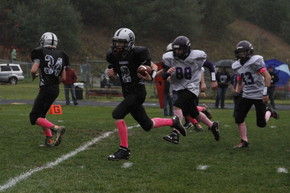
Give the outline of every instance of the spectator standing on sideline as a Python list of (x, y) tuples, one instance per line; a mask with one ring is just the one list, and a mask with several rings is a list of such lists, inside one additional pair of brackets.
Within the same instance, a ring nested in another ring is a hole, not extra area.
[(67, 67), (65, 71), (66, 73), (66, 79), (67, 80), (63, 81), (64, 86), (64, 90), (65, 94), (66, 105), (70, 105), (70, 101), (69, 92), (71, 93), (71, 97), (74, 104), (74, 105), (78, 105), (76, 97), (75, 88), (74, 84), (77, 80), (77, 76), (76, 75), (75, 70), (69, 67)]
[(278, 76), (275, 72), (274, 68), (272, 67), (268, 67), (268, 69), (267, 69), (271, 77), (271, 83), (269, 88), (268, 89), (268, 93), (270, 101), (271, 107), (274, 109), (276, 109), (274, 100), (275, 84), (275, 83), (279, 81), (279, 77)]
[(14, 60), (15, 61), (17, 58), (17, 53), (15, 48), (13, 48), (11, 52), (11, 62), (12, 64)]
[(67, 56), (64, 51), (56, 49), (58, 42), (57, 36), (53, 33), (49, 32), (45, 32), (41, 37), (40, 42), (40, 46), (34, 49), (31, 53), (32, 64), (31, 71), (33, 81), (39, 73), (40, 82), (39, 83), (39, 92), (34, 102), (34, 104), (30, 113), (30, 121), (32, 125), (37, 125), (43, 128), (43, 133), (45, 136), (45, 145), (48, 147), (58, 146), (61, 142), (62, 136), (64, 134), (65, 130), (63, 126), (59, 126), (52, 123), (45, 118), (47, 112), (59, 94), (59, 86), (60, 80), (64, 81), (66, 79), (65, 75), (65, 67), (69, 65), (69, 60)]
[(217, 92), (215, 106), (217, 108), (219, 108), (219, 103), (222, 110), (224, 107), (224, 103), (225, 97), (229, 82), (230, 82), (230, 75), (227, 71), (226, 68), (223, 67), (222, 70), (217, 72), (216, 74), (216, 78), (218, 83), (218, 87)]

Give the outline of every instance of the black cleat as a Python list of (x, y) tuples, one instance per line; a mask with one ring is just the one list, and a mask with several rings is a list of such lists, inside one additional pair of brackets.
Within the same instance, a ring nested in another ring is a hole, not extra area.
[(192, 128), (193, 126), (194, 125), (190, 122), (186, 122), (183, 126), (186, 130), (188, 130)]
[(45, 140), (45, 144), (43, 144), (47, 147), (54, 147), (55, 145), (55, 140), (52, 138), (54, 137), (46, 136)]
[(64, 135), (65, 131), (65, 127), (63, 126), (59, 126), (59, 128), (53, 128), (51, 129), (55, 137), (55, 146), (61, 145), (60, 144), (62, 140), (62, 136)]
[(128, 160), (130, 156), (130, 151), (129, 149), (124, 147), (120, 147), (115, 153), (108, 156), (108, 160), (112, 161), (116, 160), (120, 160), (125, 159), (123, 160)]
[(178, 116), (174, 116), (172, 119), (173, 121), (173, 126), (171, 126), (180, 132), (180, 134), (182, 134), (184, 136), (186, 136), (186, 131), (181, 122)]
[(219, 124), (217, 122), (213, 122), (213, 123), (212, 127), (209, 128), (214, 136), (215, 140), (218, 141), (219, 141), (220, 137)]
[(267, 106), (266, 109), (266, 111), (270, 111), (271, 113), (271, 117), (273, 117), (275, 119), (279, 119), (279, 114), (269, 106)]
[(203, 129), (202, 126), (198, 123), (196, 124), (194, 124), (194, 129), (196, 132), (200, 132), (204, 130)]
[(247, 148), (249, 147), (249, 143), (248, 142), (241, 139), (241, 141), (238, 145), (234, 146), (234, 149)]
[(168, 135), (163, 137), (163, 139), (169, 142), (174, 144), (178, 144), (179, 142), (179, 134), (175, 132), (172, 132)]

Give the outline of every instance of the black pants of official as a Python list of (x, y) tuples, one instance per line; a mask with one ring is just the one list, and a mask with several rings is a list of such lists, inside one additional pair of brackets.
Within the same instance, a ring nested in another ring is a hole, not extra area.
[(41, 86), (39, 90), (39, 92), (34, 102), (34, 104), (31, 112), (30, 113), (30, 121), (32, 125), (34, 125), (37, 119), (41, 117), (41, 118), (45, 118), (46, 114), (48, 111), (50, 107), (58, 96), (59, 94), (59, 85), (53, 85), (51, 86)]
[(132, 116), (140, 125), (145, 131), (149, 131), (152, 128), (153, 124), (152, 120), (149, 118), (143, 106), (146, 96), (146, 91), (144, 86), (141, 87), (135, 90), (135, 92), (124, 94), (124, 100), (113, 110), (112, 117), (115, 119), (124, 119), (126, 115), (130, 113)]
[(235, 117), (235, 121), (238, 125), (239, 124), (244, 122), (246, 117), (252, 106), (253, 105), (255, 106), (256, 114), (256, 123), (258, 127), (265, 127), (266, 125), (265, 115), (266, 109), (266, 104), (261, 100), (263, 99), (250, 99), (244, 98), (242, 97), (239, 102), (238, 107), (236, 110)]

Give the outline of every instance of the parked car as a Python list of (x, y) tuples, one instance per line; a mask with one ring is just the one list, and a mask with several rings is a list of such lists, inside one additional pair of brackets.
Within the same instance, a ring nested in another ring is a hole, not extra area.
[(19, 80), (23, 80), (24, 78), (23, 74), (23, 70), (22, 70), (20, 65), (18, 64), (0, 64), (0, 82), (4, 82), (9, 83), (13, 85), (15, 85), (17, 84)]

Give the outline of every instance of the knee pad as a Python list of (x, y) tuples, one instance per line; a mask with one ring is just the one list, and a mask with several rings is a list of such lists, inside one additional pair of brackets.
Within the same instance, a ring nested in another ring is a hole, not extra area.
[(153, 126), (153, 123), (151, 119), (149, 120), (151, 121), (145, 121), (141, 123), (139, 123), (143, 130), (147, 131), (147, 132), (151, 130)]
[(117, 112), (119, 111), (114, 110), (112, 113), (113, 120), (114, 119), (124, 119), (124, 116), (120, 115), (121, 114)]
[(35, 125), (36, 121), (38, 117), (36, 115), (32, 114), (29, 115), (31, 125)]

